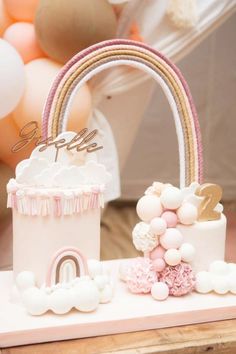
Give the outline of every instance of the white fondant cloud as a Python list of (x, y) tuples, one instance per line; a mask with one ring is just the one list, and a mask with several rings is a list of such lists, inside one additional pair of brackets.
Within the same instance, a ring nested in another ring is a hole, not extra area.
[(53, 163), (47, 168), (42, 171), (41, 172), (41, 173), (36, 176), (34, 180), (35, 180), (36, 185), (41, 186), (43, 186), (52, 187), (54, 183), (54, 179), (56, 174), (64, 167), (62, 164), (57, 162), (58, 163)]
[(76, 187), (82, 184), (88, 184), (81, 172), (81, 168), (76, 166), (70, 166), (68, 167), (64, 167), (54, 176), (53, 185), (57, 187)]
[(101, 164), (99, 164), (94, 161), (90, 161), (85, 164), (85, 165), (81, 167), (81, 172), (83, 175), (86, 181), (86, 183), (90, 184), (107, 184), (111, 179), (111, 174), (107, 172), (105, 166)]
[(49, 163), (46, 159), (36, 158), (30, 158), (32, 159), (24, 160), (22, 165), (16, 170), (16, 179), (17, 183), (30, 185), (34, 185), (36, 183), (35, 182), (34, 178), (43, 170), (49, 167)]

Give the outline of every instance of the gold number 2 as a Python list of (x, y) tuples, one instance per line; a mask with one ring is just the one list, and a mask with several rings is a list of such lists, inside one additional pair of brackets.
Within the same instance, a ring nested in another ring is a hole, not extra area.
[(221, 215), (221, 213), (215, 210), (214, 209), (218, 203), (221, 199), (222, 195), (222, 188), (218, 185), (217, 184), (205, 183), (198, 187), (195, 193), (196, 195), (200, 197), (204, 197), (204, 198), (199, 207), (198, 212), (198, 221), (209, 221), (216, 220), (220, 219)]

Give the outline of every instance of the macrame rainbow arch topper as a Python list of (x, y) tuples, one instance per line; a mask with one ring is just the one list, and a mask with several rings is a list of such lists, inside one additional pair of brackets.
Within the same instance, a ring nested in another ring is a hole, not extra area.
[(103, 70), (119, 65), (126, 65), (143, 70), (155, 79), (161, 86), (167, 98), (172, 110), (178, 140), (179, 152), (180, 176), (180, 187), (188, 186), (193, 182), (202, 182), (202, 154), (201, 139), (198, 119), (194, 104), (188, 86), (179, 70), (164, 56), (150, 47), (141, 43), (127, 40), (113, 40), (100, 43), (90, 47), (74, 56), (62, 69), (55, 80), (48, 97), (43, 114), (43, 136), (46, 140), (51, 135), (54, 139), (59, 134), (66, 129), (69, 105), (76, 92), (84, 83)]

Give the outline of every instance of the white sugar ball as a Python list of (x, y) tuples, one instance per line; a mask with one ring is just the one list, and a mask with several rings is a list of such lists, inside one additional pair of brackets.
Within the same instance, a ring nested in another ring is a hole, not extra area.
[(49, 296), (49, 307), (54, 313), (59, 314), (64, 314), (70, 311), (73, 306), (72, 303), (72, 296), (70, 290), (64, 289), (57, 289), (56, 291), (52, 292)]
[(186, 202), (177, 210), (177, 215), (180, 222), (181, 223), (185, 225), (190, 225), (194, 223), (197, 219), (198, 215), (198, 211), (197, 207), (190, 203)]
[(181, 245), (183, 241), (183, 236), (179, 230), (175, 228), (168, 228), (164, 234), (160, 236), (160, 244), (166, 249), (175, 248), (179, 248)]
[(156, 300), (160, 300), (159, 301), (167, 299), (169, 295), (169, 289), (167, 285), (163, 282), (157, 282), (152, 285), (151, 292), (152, 297)]
[(229, 273), (229, 269), (227, 263), (223, 261), (219, 260), (215, 261), (213, 261), (210, 265), (209, 269), (210, 273), (217, 275), (227, 275)]
[(96, 277), (97, 275), (101, 275), (103, 272), (103, 267), (101, 262), (97, 260), (93, 259), (89, 259), (88, 262), (88, 266), (89, 274), (91, 277), (92, 278)]
[(36, 287), (31, 287), (33, 288), (29, 288), (22, 293), (22, 300), (28, 312), (32, 315), (41, 315), (45, 313), (48, 309), (48, 296), (41, 290)]
[(231, 272), (228, 276), (228, 283), (229, 289), (231, 293), (236, 294), (236, 271)]
[(101, 290), (105, 287), (105, 285), (109, 283), (109, 277), (106, 275), (99, 275), (95, 277), (94, 280), (94, 281), (100, 291)]
[(205, 271), (202, 271), (196, 274), (196, 281), (195, 288), (197, 292), (202, 293), (204, 294), (212, 291), (213, 289), (213, 287), (211, 279), (211, 275), (209, 272)]
[(17, 288), (21, 291), (23, 291), (27, 289), (35, 286), (35, 276), (33, 272), (27, 271), (23, 271), (18, 274), (16, 278), (16, 282)]
[(210, 275), (212, 276), (212, 280), (213, 290), (218, 294), (226, 294), (229, 290), (229, 285), (228, 280), (226, 276), (219, 275)]
[(90, 282), (84, 282), (86, 281), (78, 283), (75, 290), (74, 288), (75, 295), (74, 296), (74, 303), (76, 308), (80, 311), (85, 312), (89, 312), (94, 310), (98, 307), (100, 299), (100, 294), (97, 287), (94, 283)]
[(100, 291), (100, 303), (104, 303), (103, 304), (107, 303), (111, 301), (113, 296), (113, 289), (111, 285), (107, 284), (104, 288), (104, 289)]
[(193, 245), (188, 243), (184, 243), (180, 246), (180, 250), (179, 248), (181, 255), (182, 261), (187, 262), (192, 262), (195, 256), (195, 249)]
[(166, 232), (167, 225), (166, 221), (160, 217), (156, 217), (152, 219), (150, 223), (150, 232), (154, 234), (155, 235), (161, 235)]
[(178, 188), (171, 186), (166, 188), (165, 188), (160, 197), (161, 202), (163, 206), (167, 209), (173, 210), (177, 209), (181, 206), (183, 199), (183, 195), (182, 191)]
[(179, 264), (181, 261), (181, 254), (179, 250), (175, 249), (169, 249), (165, 252), (164, 257), (164, 259), (167, 264), (171, 266), (175, 266)]
[(162, 213), (163, 209), (160, 200), (161, 199), (156, 196), (152, 195), (146, 195), (142, 197), (141, 197), (138, 202), (136, 208), (137, 213), (140, 219), (146, 222), (148, 222), (155, 217), (159, 217)]

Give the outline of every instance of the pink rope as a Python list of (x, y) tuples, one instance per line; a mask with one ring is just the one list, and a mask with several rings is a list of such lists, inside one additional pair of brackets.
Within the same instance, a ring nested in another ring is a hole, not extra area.
[(151, 52), (165, 61), (174, 71), (179, 78), (184, 88), (186, 94), (188, 98), (193, 117), (195, 131), (197, 143), (197, 153), (199, 169), (198, 176), (200, 182), (202, 181), (203, 173), (203, 167), (202, 148), (200, 128), (197, 114), (195, 106), (188, 86), (186, 82), (178, 68), (162, 54), (156, 50), (143, 43), (135, 42), (137, 41), (115, 39), (99, 43), (92, 46), (80, 52), (71, 59), (61, 70), (57, 76), (53, 84), (48, 97), (43, 114), (42, 133), (44, 138), (46, 138), (48, 134), (48, 127), (50, 112), (52, 105), (53, 99), (60, 82), (69, 69), (80, 60), (92, 52), (102, 48), (108, 47), (114, 45), (130, 45), (147, 50)]

